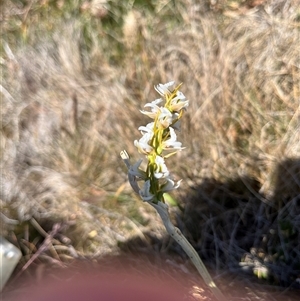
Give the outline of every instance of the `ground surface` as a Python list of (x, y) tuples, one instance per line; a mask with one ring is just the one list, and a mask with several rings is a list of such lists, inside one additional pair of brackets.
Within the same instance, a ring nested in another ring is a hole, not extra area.
[[(211, 292), (200, 277), (196, 273), (191, 264), (177, 257), (177, 259), (166, 256), (143, 254), (145, 255), (108, 257), (100, 260), (76, 260), (63, 267), (58, 267), (54, 268), (48, 264), (35, 264), (19, 275), (15, 274), (7, 285), (1, 296), (1, 301), (29, 300), (29, 296), (43, 294), (43, 290), (50, 286), (55, 288), (58, 284), (67, 286), (71, 283), (75, 288), (80, 282), (84, 281), (89, 284), (89, 289), (101, 291), (101, 287), (107, 278), (115, 283), (115, 288), (122, 287), (123, 283), (134, 282), (136, 286), (133, 285), (133, 291), (139, 286), (139, 281), (145, 280), (151, 283), (154, 281), (161, 289), (170, 292), (178, 290), (178, 294), (182, 294), (179, 300), (198, 301), (202, 300), (211, 301), (216, 300)], [(228, 301), (253, 301), (257, 300), (266, 301), (294, 301), (299, 300), (299, 290), (287, 289), (267, 285), (259, 282), (252, 277), (245, 275), (239, 275), (226, 272), (221, 273), (214, 279), (220, 289), (226, 297)], [(87, 288), (81, 287), (82, 294), (90, 294)]]

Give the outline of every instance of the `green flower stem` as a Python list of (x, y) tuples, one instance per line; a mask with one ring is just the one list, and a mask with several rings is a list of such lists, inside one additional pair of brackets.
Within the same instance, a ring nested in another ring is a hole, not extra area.
[(223, 295), (214, 282), (199, 255), (193, 247), (188, 241), (182, 233), (179, 228), (175, 227), (171, 222), (168, 210), (168, 205), (164, 203), (159, 201), (156, 205), (152, 202), (147, 202), (153, 207), (154, 207), (160, 216), (166, 229), (168, 233), (182, 248), (189, 257), (198, 271), (201, 276), (214, 295), (218, 300), (222, 301), (226, 300), (225, 296)]
[[(165, 163), (165, 159), (176, 153), (179, 150), (183, 149), (181, 142), (176, 141), (176, 136), (175, 131), (180, 125), (179, 121), (183, 114), (184, 109), (188, 106), (189, 101), (186, 98), (183, 93), (179, 91), (181, 84), (173, 90), (170, 89), (174, 85), (174, 81), (164, 84), (160, 84), (154, 87), (157, 92), (163, 97), (146, 104), (145, 107), (150, 107), (152, 111), (140, 111), (154, 120), (154, 121), (138, 128), (144, 136), (139, 140), (135, 140), (134, 143), (140, 153), (146, 155), (148, 161), (146, 173), (138, 168), (142, 161), (139, 161), (131, 167), (129, 157), (125, 150), (120, 153), (122, 158), (129, 170), (128, 175), (129, 181), (134, 191), (145, 201), (155, 208), (161, 218), (168, 233), (183, 249), (190, 258), (207, 285), (218, 300), (221, 301), (226, 300), (215, 284), (198, 254), (179, 229), (174, 226), (171, 221), (168, 210), (168, 205), (164, 203), (163, 196), (164, 193), (179, 187), (181, 180), (176, 183), (171, 179), (169, 171)], [(140, 190), (137, 180), (142, 180), (144, 183)], [(165, 102), (164, 107), (157, 106), (164, 100)], [(162, 154), (165, 149), (167, 154)], [(173, 150), (170, 154), (168, 152)]]
[[(182, 248), (191, 260), (206, 284), (211, 290), (215, 297), (220, 301), (227, 300), (218, 288), (213, 280), (200, 257), (196, 251), (193, 247), (188, 241), (182, 233), (179, 228), (175, 227), (171, 222), (167, 204), (160, 201), (157, 202), (157, 204), (152, 201), (147, 202), (158, 212), (168, 233)], [(139, 187), (137, 183), (137, 178), (128, 172), (128, 176), (129, 182), (135, 192), (139, 195)], [(126, 151), (122, 151), (120, 155), (129, 170), (130, 164), (129, 157)]]

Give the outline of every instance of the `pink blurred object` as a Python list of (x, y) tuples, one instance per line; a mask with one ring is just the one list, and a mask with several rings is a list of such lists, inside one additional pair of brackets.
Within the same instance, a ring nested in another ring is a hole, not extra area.
[(180, 288), (180, 282), (162, 281), (162, 275), (158, 278), (145, 276), (144, 273), (137, 272), (132, 274), (117, 271), (114, 273), (84, 273), (71, 276), (67, 273), (65, 278), (63, 274), (59, 275), (60, 280), (43, 279), (43, 283), (35, 288), (31, 286), (30, 290), (24, 292), (15, 299), (18, 301), (91, 301), (132, 301), (138, 300), (145, 301), (180, 301), (184, 300), (184, 290)]

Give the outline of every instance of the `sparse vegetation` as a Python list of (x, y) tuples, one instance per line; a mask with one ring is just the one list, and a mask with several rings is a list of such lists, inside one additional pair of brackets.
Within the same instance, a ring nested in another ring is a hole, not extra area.
[(297, 0), (250, 1), (104, 1), (100, 4), (95, 1), (23, 1), (1, 1), (1, 44), (0, 49), (1, 87), (1, 234), (17, 245), (24, 254), (19, 270), (36, 254), (47, 236), (55, 228), (50, 244), (32, 264), (44, 261), (61, 265), (77, 257), (97, 257), (121, 252), (120, 247), (138, 237), (148, 249), (153, 242), (149, 237), (161, 237), (163, 228), (155, 214), (135, 197), (127, 183), (126, 172), (119, 157), (120, 150), (125, 149), (131, 154), (135, 154), (133, 142), (137, 135), (137, 126), (145, 124), (146, 119), (136, 110), (156, 97), (152, 88), (154, 84), (173, 80), (184, 83), (184, 93), (190, 101), (190, 106), (182, 124), (181, 140), (188, 149), (177, 154), (172, 169), (178, 179), (184, 179), (181, 190), (172, 195), (179, 205), (173, 208), (178, 224), (201, 254), (215, 268), (240, 274), (241, 270), (247, 270), (274, 285), (296, 287), (300, 272), (300, 92), (299, 51), (300, 7)]

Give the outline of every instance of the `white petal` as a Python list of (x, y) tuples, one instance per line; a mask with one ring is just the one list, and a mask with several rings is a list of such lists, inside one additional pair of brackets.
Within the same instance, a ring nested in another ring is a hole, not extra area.
[(154, 170), (154, 175), (157, 179), (164, 178), (168, 177), (169, 173), (169, 172), (163, 158), (159, 156), (156, 156), (155, 162), (157, 166), (155, 172)]
[(176, 149), (180, 150), (184, 148), (182, 148), (182, 143), (177, 141), (176, 142), (177, 137), (175, 131), (172, 127), (169, 128), (170, 132), (170, 138), (163, 142), (163, 149), (167, 149), (168, 150), (172, 149)]
[(150, 122), (152, 123), (149, 123), (145, 126), (141, 126), (137, 129), (143, 133), (141, 134), (150, 133), (153, 135), (153, 130), (154, 122)]
[(148, 111), (140, 110), (141, 113), (146, 115), (149, 116), (149, 117), (154, 119), (159, 111), (161, 109), (154, 103), (148, 103), (143, 107), (150, 107), (152, 108), (150, 112)]
[(167, 183), (165, 183), (162, 187), (161, 191), (163, 192), (167, 192), (178, 188), (179, 187), (182, 180), (179, 180), (175, 185), (175, 182), (169, 178), (167, 178)]
[(158, 99), (157, 99), (153, 101), (151, 102), (156, 105), (162, 102), (163, 100), (164, 99), (160, 98)]
[(160, 109), (160, 113), (158, 119), (159, 123), (164, 127), (162, 128), (166, 128), (170, 126), (172, 122), (172, 114), (168, 109), (163, 107), (163, 108)]
[(172, 82), (169, 82), (165, 84), (160, 84), (156, 86), (154, 86), (155, 89), (160, 95), (165, 96), (165, 95), (170, 93), (169, 87), (173, 86), (175, 82), (174, 81), (170, 81)]
[(153, 149), (149, 144), (149, 143), (152, 138), (152, 133), (145, 133), (139, 141), (135, 140), (134, 143), (134, 144), (138, 149), (140, 153), (145, 154), (149, 154)]

